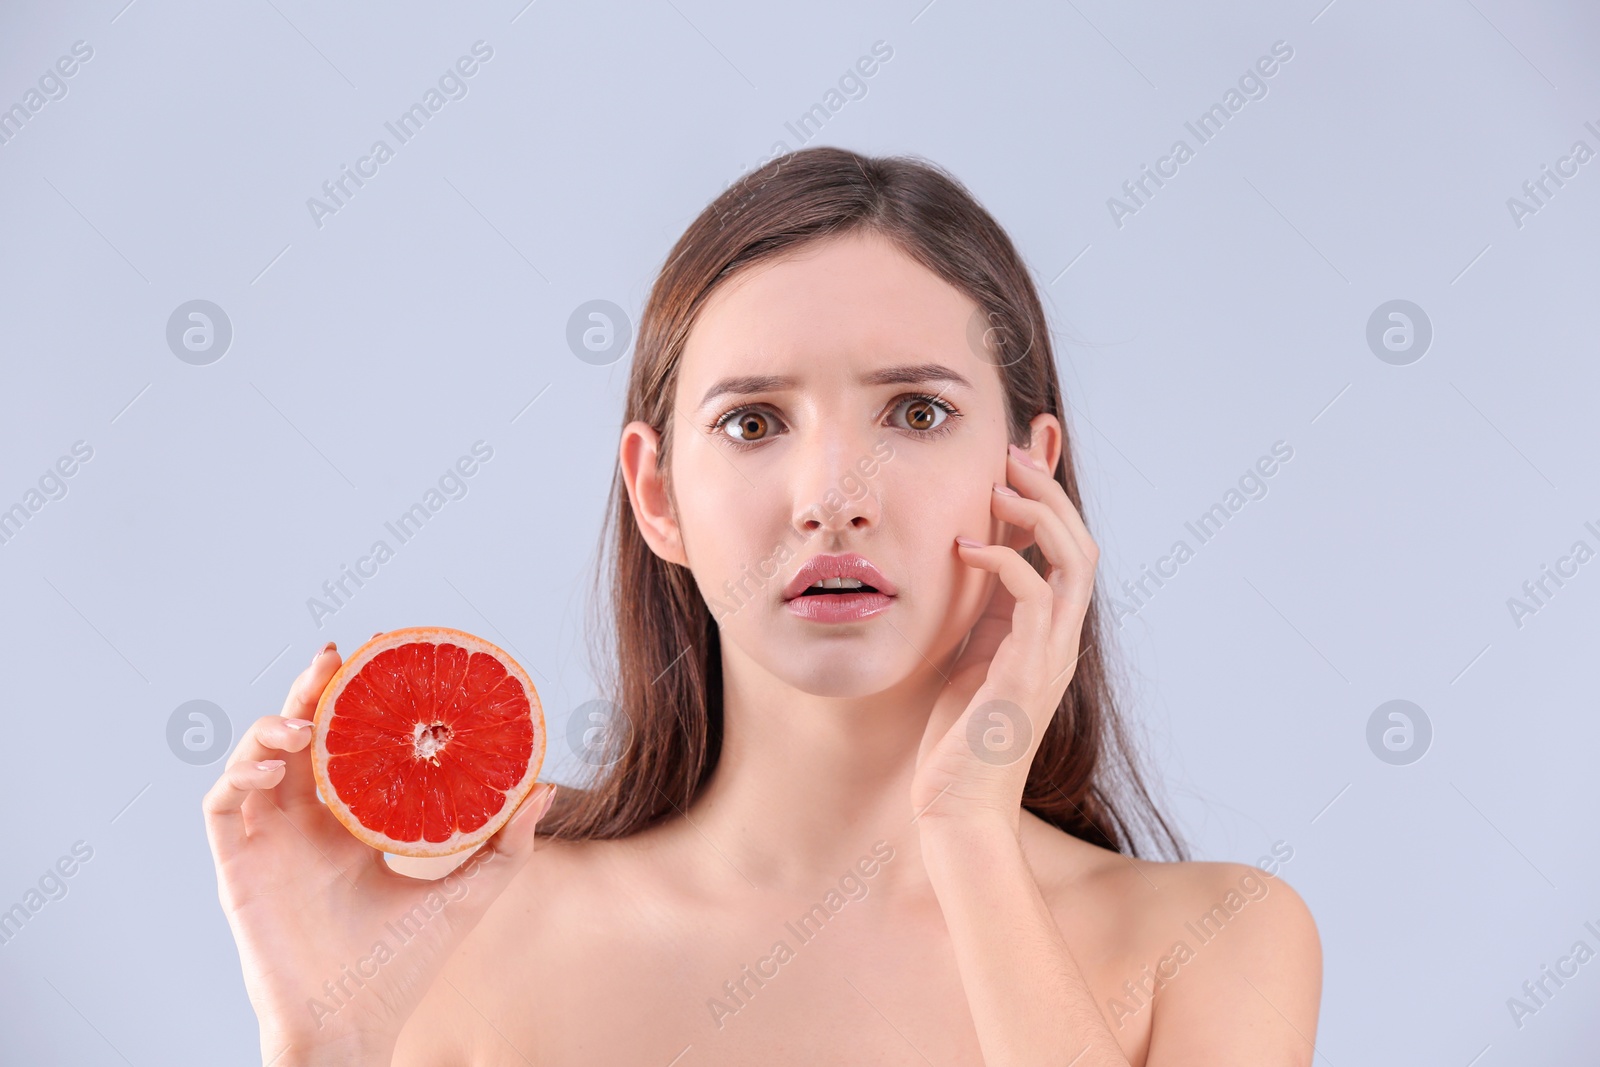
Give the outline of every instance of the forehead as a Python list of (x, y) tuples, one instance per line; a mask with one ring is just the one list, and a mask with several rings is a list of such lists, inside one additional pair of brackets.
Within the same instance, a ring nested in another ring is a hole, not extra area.
[(970, 325), (978, 310), (976, 303), (881, 235), (862, 233), (810, 242), (794, 253), (749, 268), (721, 285), (703, 306), (685, 346), (679, 374), (679, 397), (685, 407), (697, 406), (709, 387), (726, 376), (771, 374), (798, 378), (801, 382), (853, 380), (872, 370), (907, 364), (940, 363), (957, 371), (977, 388), (999, 389), (998, 376), (969, 346)]

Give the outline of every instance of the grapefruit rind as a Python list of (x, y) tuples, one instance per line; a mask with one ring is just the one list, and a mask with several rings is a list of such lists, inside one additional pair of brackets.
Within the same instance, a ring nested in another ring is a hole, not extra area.
[[(313, 720), (312, 765), (317, 788), (330, 811), (350, 833), (372, 847), (386, 853), (414, 857), (443, 856), (462, 852), (480, 845), (507, 823), (536, 783), (546, 750), (546, 733), (541, 704), (534, 684), (518, 662), (498, 646), (467, 632), (445, 627), (410, 627), (378, 635), (352, 653), (331, 678), (320, 697)], [(443, 841), (402, 841), (363, 825), (345, 801), (338, 796), (329, 776), (328, 727), (336, 700), (348, 684), (374, 657), (389, 649), (413, 643), (453, 644), (473, 653), (484, 653), (496, 658), (523, 686), (528, 700), (533, 730), (533, 745), (526, 770), (517, 784), (505, 792), (505, 803), (485, 824), (470, 832), (455, 831)]]

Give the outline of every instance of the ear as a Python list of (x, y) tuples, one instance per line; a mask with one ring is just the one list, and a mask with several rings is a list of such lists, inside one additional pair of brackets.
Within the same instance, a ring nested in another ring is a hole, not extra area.
[[(1053, 472), (1062, 452), (1063, 438), (1061, 424), (1055, 416), (1048, 413), (1040, 413), (1031, 420), (1031, 437), (1024, 447), (1026, 452), (1049, 472)], [(1002, 543), (1020, 552), (1034, 543), (1034, 537), (1025, 529), (1007, 525)]]
[(1064, 436), (1060, 422), (1054, 415), (1047, 413), (1040, 413), (1031, 420), (1031, 440), (1025, 447), (1031, 457), (1042, 464), (1046, 471), (1053, 473), (1062, 453)]
[(636, 522), (648, 546), (659, 557), (668, 562), (688, 566), (673, 508), (659, 465), (660, 436), (648, 423), (636, 420), (624, 426), (620, 444), (620, 460), (624, 482)]

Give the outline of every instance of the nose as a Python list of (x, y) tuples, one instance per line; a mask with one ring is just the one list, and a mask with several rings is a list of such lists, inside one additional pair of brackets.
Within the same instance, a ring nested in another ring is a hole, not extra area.
[(796, 466), (791, 473), (793, 498), (793, 525), (808, 538), (819, 531), (830, 535), (851, 531), (865, 531), (877, 525), (881, 518), (880, 486), (863, 471), (877, 472), (872, 440), (858, 436), (823, 431), (814, 433), (793, 455)]

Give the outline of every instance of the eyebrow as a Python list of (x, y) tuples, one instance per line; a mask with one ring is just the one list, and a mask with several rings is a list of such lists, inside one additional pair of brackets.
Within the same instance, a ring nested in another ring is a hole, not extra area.
[[(972, 384), (956, 371), (942, 364), (928, 363), (922, 364), (893, 366), (873, 371), (859, 377), (859, 383), (867, 386), (882, 385), (921, 384), (929, 382), (942, 382), (972, 390)], [(793, 377), (769, 375), (728, 376), (717, 381), (708, 389), (701, 402), (701, 408), (720, 397), (728, 395), (747, 395), (795, 388), (799, 381)]]

